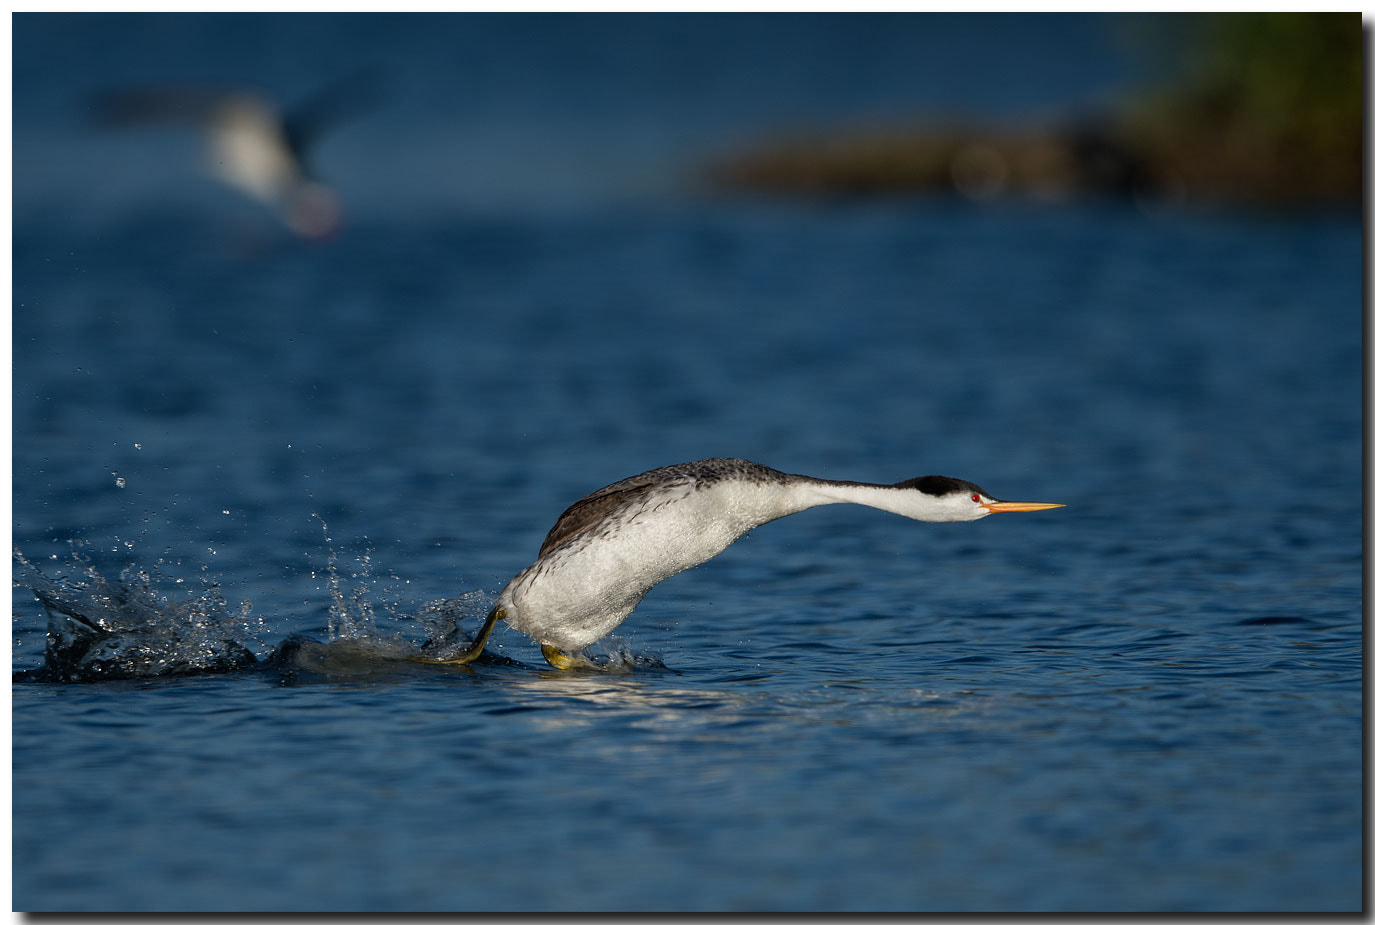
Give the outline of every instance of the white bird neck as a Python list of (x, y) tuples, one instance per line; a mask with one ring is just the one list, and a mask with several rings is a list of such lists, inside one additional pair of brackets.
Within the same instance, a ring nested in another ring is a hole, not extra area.
[(879, 509), (912, 519), (927, 521), (938, 521), (950, 519), (934, 497), (914, 488), (863, 483), (822, 480), (807, 480), (805, 497), (812, 499), (810, 506), (837, 503), (853, 503)]

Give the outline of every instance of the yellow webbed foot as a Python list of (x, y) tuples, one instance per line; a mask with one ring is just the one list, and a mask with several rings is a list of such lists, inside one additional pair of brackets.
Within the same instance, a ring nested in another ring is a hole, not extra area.
[(583, 656), (570, 656), (553, 646), (541, 643), (541, 652), (548, 663), (557, 670), (567, 670), (573, 668), (599, 668), (596, 664)]

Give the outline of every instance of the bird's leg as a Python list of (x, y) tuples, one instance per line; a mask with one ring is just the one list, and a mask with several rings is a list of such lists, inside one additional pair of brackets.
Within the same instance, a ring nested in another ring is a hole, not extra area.
[(541, 652), (548, 663), (557, 670), (565, 670), (576, 667), (591, 668), (599, 668), (596, 664), (583, 656), (569, 656), (556, 647), (546, 644), (540, 644)]
[(461, 665), (470, 663), (479, 657), (497, 621), (505, 618), (506, 613), (505, 609), (494, 609), (488, 615), (484, 624), (470, 646), (454, 656), (443, 658), (420, 656), (411, 656), (409, 661), (437, 664), (454, 664)]

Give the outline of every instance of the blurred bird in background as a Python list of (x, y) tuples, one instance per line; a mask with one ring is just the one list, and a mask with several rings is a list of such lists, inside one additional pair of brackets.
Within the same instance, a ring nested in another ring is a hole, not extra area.
[(309, 152), (326, 133), (378, 104), (378, 83), (370, 74), (359, 74), (327, 86), (291, 110), (283, 111), (269, 96), (253, 90), (200, 87), (143, 87), (108, 91), (91, 100), (89, 117), (98, 128), (119, 129), (165, 125), (188, 125), (204, 133), (208, 170), (215, 178), (269, 207), (293, 233), (305, 239), (322, 240), (336, 234), (343, 222), (343, 208), (339, 195), (315, 176), (310, 165)]

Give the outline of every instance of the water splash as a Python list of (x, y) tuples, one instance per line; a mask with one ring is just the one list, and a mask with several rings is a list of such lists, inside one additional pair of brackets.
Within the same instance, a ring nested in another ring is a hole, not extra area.
[(368, 594), (371, 586), (371, 549), (364, 553), (361, 570), (353, 576), (356, 582), (349, 595), (345, 594), (339, 569), (338, 554), (324, 517), (314, 512), (313, 517), (319, 522), (327, 551), (326, 579), (330, 597), (328, 633), (330, 641), (341, 639), (365, 639), (376, 634), (376, 620)]
[(225, 600), (217, 583), (211, 581), (186, 600), (176, 601), (160, 591), (154, 573), (127, 566), (116, 580), (108, 578), (74, 552), (74, 560), (84, 577), (49, 579), (17, 549), (13, 550), (14, 584), (30, 588), (48, 617), (43, 667), (19, 675), (20, 679), (57, 681), (104, 680), (237, 671), (256, 664), (252, 631), (262, 626), (251, 617), (252, 604), (246, 600), (235, 610)]
[(612, 674), (628, 674), (644, 670), (669, 670), (662, 658), (652, 653), (637, 653), (622, 645), (603, 648), (595, 646), (582, 654), (598, 670)]
[[(276, 670), (285, 683), (311, 677), (360, 679), (398, 672), (418, 652), (441, 657), (468, 646), (472, 635), (461, 630), (460, 622), (480, 622), (492, 605), (490, 593), (471, 591), (458, 598), (425, 602), (413, 613), (392, 602), (383, 606), (394, 625), (422, 631), (425, 637), (418, 643), (401, 631), (382, 632), (372, 597), (375, 583), (370, 549), (357, 560), (358, 568), (347, 581), (340, 568), (340, 558), (323, 520), (319, 516), (327, 546), (328, 562), (324, 576), (329, 597), (328, 637), (322, 641), (297, 634), (271, 648), (264, 640), (271, 630), (247, 599), (236, 608), (228, 604), (217, 581), (205, 575), (198, 586), (184, 578), (163, 576), (161, 558), (150, 570), (128, 564), (114, 580), (97, 569), (74, 541), (66, 576), (50, 577), (14, 549), (14, 586), (29, 588), (47, 618), (43, 666), (15, 674), (15, 680), (73, 682), (232, 672), (254, 669)], [(521, 664), (493, 653), (484, 653), (478, 664)]]

